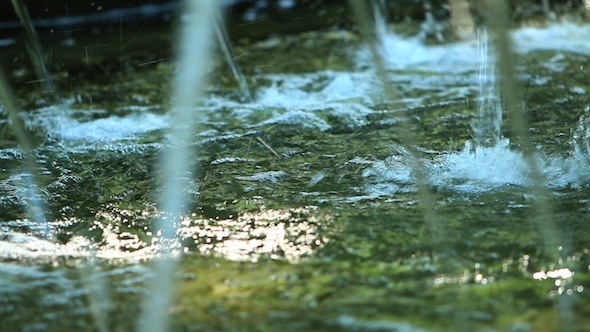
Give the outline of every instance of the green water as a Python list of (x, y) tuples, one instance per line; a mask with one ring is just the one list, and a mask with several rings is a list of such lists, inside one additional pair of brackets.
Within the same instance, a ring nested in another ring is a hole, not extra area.
[[(445, 226), (442, 238), (424, 219), (424, 212), (411, 183), (389, 194), (388, 184), (362, 174), (394, 153), (401, 125), (407, 125), (417, 137), (424, 159), (431, 162), (442, 153), (461, 150), (471, 135), (470, 125), (476, 115), (476, 84), (464, 95), (453, 88), (470, 87), (474, 72), (447, 84), (442, 74), (400, 70), (397, 84), (410, 83), (401, 93), (419, 103), (364, 103), (355, 99), (344, 102), (364, 106), (371, 111), (365, 115), (342, 115), (328, 106), (301, 106), (320, 109), (313, 113), (330, 128), (323, 131), (300, 124), (263, 123), (286, 109), (276, 106), (257, 107), (255, 111), (238, 104), (237, 86), (228, 68), (221, 62), (212, 70), (207, 95), (236, 101), (212, 108), (192, 143), (198, 151), (196, 179), (187, 179), (191, 213), (181, 225), (183, 257), (177, 277), (171, 331), (342, 331), (560, 331), (570, 326), (573, 331), (588, 331), (590, 268), (588, 184), (552, 190), (552, 217), (564, 237), (558, 261), (550, 259), (544, 248), (527, 188), (509, 184), (489, 192), (466, 194), (441, 186), (432, 186), (437, 224)], [(18, 183), (11, 176), (20, 172), (22, 160), (6, 121), (0, 124), (0, 145), (4, 148), (0, 162), (0, 202), (2, 265), (0, 272), (0, 326), (9, 331), (95, 330), (92, 289), (99, 279), (106, 283), (110, 300), (106, 308), (109, 331), (132, 331), (141, 309), (152, 253), (150, 223), (156, 215), (154, 204), (163, 178), (154, 165), (165, 141), (165, 129), (156, 129), (118, 141), (69, 142), (32, 125), (48, 218), (54, 231), (53, 244), (32, 242), (37, 226), (29, 222), (19, 201)], [(129, 31), (80, 34), (72, 48), (59, 47), (62, 35), (43, 39), (58, 90), (81, 123), (115, 116), (128, 117), (142, 111), (161, 116), (168, 111), (169, 79), (176, 68), (169, 52), (174, 37), (167, 29), (144, 28)], [(571, 152), (573, 132), (587, 104), (586, 95), (570, 86), (590, 91), (587, 56), (570, 52), (537, 51), (521, 57), (519, 65), (533, 141), (546, 153), (565, 157)], [(310, 92), (321, 90), (332, 77), (323, 71), (357, 71), (353, 53), (362, 46), (356, 33), (339, 30), (323, 30), (257, 41), (239, 40), (235, 52), (254, 92), (273, 85), (272, 74), (317, 75), (304, 87)], [(13, 59), (10, 75), (19, 105), (33, 117), (52, 102), (34, 78), (24, 50), (17, 45), (5, 50), (5, 59)], [(411, 86), (413, 81), (441, 80), (441, 84)], [(559, 52), (561, 71), (548, 68)], [(408, 111), (409, 123), (400, 123), (399, 111)], [(509, 121), (504, 122), (504, 136), (512, 138)], [(99, 258), (94, 265), (86, 264), (94, 251)], [(379, 99), (378, 88), (370, 98)]]

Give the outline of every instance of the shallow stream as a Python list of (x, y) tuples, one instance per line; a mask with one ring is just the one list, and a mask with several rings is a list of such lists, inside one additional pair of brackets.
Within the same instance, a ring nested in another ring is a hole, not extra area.
[[(517, 53), (518, 84), (522, 87), (529, 130), (550, 197), (543, 215), (539, 216), (526, 163), (506, 116), (500, 144), (486, 149), (471, 144), (478, 97), (478, 41), (428, 43), (415, 33), (384, 35), (383, 50), (397, 99), (392, 102), (384, 95), (366, 46), (354, 29), (330, 28), (257, 40), (238, 39), (234, 51), (255, 98), (251, 103), (242, 102), (236, 82), (221, 56), (211, 70), (204, 100), (196, 110), (207, 116), (189, 143), (193, 150), (198, 177), (185, 179), (192, 213), (182, 217), (177, 251), (184, 253), (176, 278), (171, 330), (186, 331), (532, 331), (588, 331), (590, 312), (590, 217), (590, 107), (586, 97), (590, 89), (590, 26), (579, 23), (557, 22), (516, 29), (511, 33)], [(133, 330), (140, 312), (158, 245), (152, 239), (151, 221), (158, 216), (155, 201), (163, 183), (155, 161), (168, 144), (170, 77), (179, 69), (173, 60), (173, 28), (138, 26), (131, 30), (106, 29), (43, 35), (41, 39), (59, 95), (51, 95), (35, 77), (20, 39), (6, 39), (1, 50), (8, 74), (40, 166), (40, 193), (51, 237), (44, 238), (45, 226), (26, 218), (27, 176), (23, 168), (23, 157), (4, 115), (0, 123), (0, 324), (6, 331)], [(433, 204), (430, 219), (420, 199), (413, 159), (402, 144), (403, 125), (413, 133)], [(559, 231), (557, 257), (548, 253), (537, 218), (549, 218)], [(392, 31), (420, 31), (410, 23), (392, 27)]]

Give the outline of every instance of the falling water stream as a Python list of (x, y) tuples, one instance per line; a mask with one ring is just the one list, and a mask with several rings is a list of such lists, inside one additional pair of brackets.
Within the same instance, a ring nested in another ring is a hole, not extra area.
[[(246, 35), (261, 21), (273, 24), (272, 12), (279, 14), (281, 25), (300, 26), (303, 4), (296, 1), (237, 3), (224, 15), (240, 22), (226, 25), (218, 8), (193, 0), (171, 25), (136, 25), (119, 18), (110, 27), (35, 31), (35, 19), (20, 15), (26, 33), (0, 40), (4, 79), (0, 78), (0, 324), (9, 330), (46, 331), (83, 330), (114, 331), (308, 330), (329, 331), (582, 331), (588, 324), (590, 273), (589, 220), (590, 118), (588, 114), (590, 26), (579, 23), (538, 20), (536, 25), (513, 28), (488, 20), (476, 40), (439, 42), (446, 23), (429, 14), (428, 30), (420, 18), (401, 22), (387, 9), (392, 3), (353, 1), (347, 22), (297, 33)], [(343, 14), (340, 9), (319, 1), (313, 8), (324, 22)], [(488, 9), (495, 18), (506, 16), (500, 7)], [(18, 12), (27, 13), (22, 1), (12, 1)]]
[(479, 80), (478, 93), (479, 97), (477, 109), (478, 111), (476, 122), (473, 126), (474, 136), (474, 142), (476, 146), (485, 147), (492, 147), (498, 145), (502, 137), (502, 111), (501, 104), (496, 85), (495, 60), (494, 53), (489, 47), (489, 43), (487, 29), (478, 31), (479, 59), (480, 64), (478, 74)]

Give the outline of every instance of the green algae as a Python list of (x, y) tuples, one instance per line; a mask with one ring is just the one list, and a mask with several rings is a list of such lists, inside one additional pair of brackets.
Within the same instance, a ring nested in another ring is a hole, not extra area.
[[(479, 270), (473, 269), (453, 274), (438, 274), (436, 263), (431, 258), (416, 256), (412, 259), (387, 262), (375, 262), (370, 259), (355, 261), (334, 259), (300, 263), (293, 265), (275, 261), (252, 263), (211, 262), (200, 258), (192, 258), (182, 266), (196, 278), (179, 284), (179, 309), (175, 313), (184, 324), (203, 330), (210, 328), (233, 330), (297, 330), (303, 328), (325, 331), (346, 329), (338, 323), (343, 317), (352, 316), (368, 325), (359, 324), (358, 330), (369, 330), (369, 322), (389, 322), (389, 330), (395, 330), (395, 325), (405, 322), (415, 327), (435, 331), (458, 330), (506, 330), (519, 324), (526, 324), (532, 330), (555, 330), (559, 323), (548, 294), (555, 288), (554, 280), (537, 281), (528, 273), (516, 272), (518, 263), (508, 263), (499, 269), (482, 269), (485, 278), (481, 279)], [(576, 293), (569, 298), (581, 307), (587, 296)], [(576, 324), (581, 331), (587, 322), (582, 318)], [(587, 285), (587, 281), (573, 279), (576, 285)], [(487, 285), (483, 280), (491, 280)]]

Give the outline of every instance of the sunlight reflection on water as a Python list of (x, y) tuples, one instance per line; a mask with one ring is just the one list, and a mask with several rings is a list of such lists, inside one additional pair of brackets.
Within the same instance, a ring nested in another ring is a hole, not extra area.
[[(193, 214), (181, 219), (179, 229), (180, 240), (172, 244), (172, 248), (176, 253), (196, 251), (208, 255), (220, 256), (230, 260), (249, 261), (256, 261), (263, 257), (291, 261), (297, 261), (311, 255), (330, 240), (319, 232), (320, 219), (312, 214), (316, 207), (306, 207), (286, 210), (266, 210), (256, 213), (246, 213), (236, 218), (224, 219), (202, 219)], [(5, 222), (0, 229), (0, 259), (43, 261), (57, 261), (68, 258), (95, 258), (120, 261), (138, 261), (156, 257), (160, 246), (156, 238), (150, 241), (142, 233), (151, 236), (149, 221), (157, 217), (158, 213), (153, 207), (135, 211), (108, 206), (96, 213), (96, 218), (88, 228), (90, 234), (100, 234), (98, 241), (90, 235), (76, 235), (71, 237), (64, 243), (45, 240), (34, 235), (22, 233), (22, 227), (29, 227), (32, 231), (37, 224), (26, 221)], [(79, 220), (71, 219), (52, 223), (52, 227), (65, 229), (86, 222)], [(321, 223), (326, 223), (330, 218), (322, 215)]]

